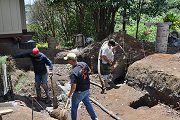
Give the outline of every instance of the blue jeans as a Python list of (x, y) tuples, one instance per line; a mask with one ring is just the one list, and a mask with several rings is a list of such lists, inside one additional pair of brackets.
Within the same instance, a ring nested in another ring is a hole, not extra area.
[(38, 98), (41, 98), (41, 87), (39, 86), (42, 86), (45, 92), (47, 97), (49, 97), (48, 83), (47, 85), (48, 81), (48, 74), (47, 73), (42, 75), (35, 74), (35, 81), (36, 93)]
[(71, 119), (73, 120), (77, 120), (77, 110), (80, 102), (82, 101), (86, 107), (86, 109), (91, 117), (92, 120), (96, 120), (97, 118), (97, 116), (94, 110), (90, 101), (89, 96), (90, 95), (89, 90), (85, 90), (87, 91), (78, 92), (74, 92), (72, 96), (72, 100), (71, 111)]
[(42, 75), (35, 74), (35, 82), (38, 84), (47, 84), (48, 82), (48, 74), (47, 73)]

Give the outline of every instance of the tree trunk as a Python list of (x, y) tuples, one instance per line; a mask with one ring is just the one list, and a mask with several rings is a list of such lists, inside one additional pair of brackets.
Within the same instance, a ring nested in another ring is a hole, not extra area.
[(115, 19), (115, 15), (119, 7), (114, 7), (112, 6), (108, 8), (101, 8), (93, 12), (95, 13), (93, 15), (96, 28), (96, 32), (98, 34), (96, 35), (97, 41), (100, 41), (107, 37), (108, 35), (114, 32)]
[(123, 22), (122, 31), (125, 32), (126, 32), (126, 21), (127, 15), (126, 14), (127, 10), (125, 6), (124, 8), (123, 15)]
[(138, 18), (136, 28), (136, 39), (138, 39), (138, 35), (139, 27), (140, 18)]

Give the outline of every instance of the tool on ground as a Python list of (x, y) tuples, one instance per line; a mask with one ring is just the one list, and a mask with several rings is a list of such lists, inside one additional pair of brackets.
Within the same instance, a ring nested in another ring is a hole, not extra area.
[(58, 103), (57, 96), (55, 95), (53, 83), (52, 78), (53, 76), (52, 75), (48, 77), (50, 77), (52, 91), (53, 97), (52, 101), (53, 105), (53, 107), (55, 110), (58, 106)]
[(68, 120), (68, 113), (69, 115), (68, 110), (68, 106), (70, 101), (69, 97), (66, 102), (64, 107), (62, 108), (55, 109), (55, 110), (49, 113), (50, 116), (59, 120)]
[(34, 114), (33, 110), (34, 112), (33, 108), (34, 100), (34, 96), (30, 96), (32, 97), (32, 103), (31, 107), (32, 111), (32, 120), (34, 119)]

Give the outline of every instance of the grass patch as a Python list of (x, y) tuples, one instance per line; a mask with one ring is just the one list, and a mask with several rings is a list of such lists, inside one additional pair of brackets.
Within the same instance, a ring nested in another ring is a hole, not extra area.
[(22, 74), (18, 76), (18, 81), (16, 85), (15, 86), (15, 92), (18, 93), (22, 90), (23, 87), (24, 89), (24, 86), (27, 81), (27, 76), (24, 74)]
[(6, 62), (7, 56), (0, 56), (0, 65), (3, 64), (7, 63)]

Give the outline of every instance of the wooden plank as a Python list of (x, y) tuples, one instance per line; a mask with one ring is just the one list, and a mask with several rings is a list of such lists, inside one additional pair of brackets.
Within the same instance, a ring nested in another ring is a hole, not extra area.
[(12, 29), (11, 18), (10, 10), (10, 6), (9, 3), (10, 5), (10, 0), (2, 0), (2, 7), (1, 5), (2, 9), (2, 13), (3, 19), (4, 30), (2, 31), (6, 32), (10, 31)]
[(3, 32), (4, 27), (3, 24), (3, 20), (2, 11), (2, 7), (3, 3), (2, 5), (2, 0), (0, 0), (0, 35), (2, 31)]
[(1, 15), (0, 20), (0, 34), (4, 34), (17, 33), (22, 33), (21, 17), (20, 11), (20, 7), (19, 0), (0, 0), (0, 17)]
[(11, 109), (6, 109), (4, 110), (0, 110), (0, 116), (8, 114), (13, 112), (13, 110)]
[(19, 2), (19, 0), (14, 0), (10, 2), (10, 8), (11, 16), (12, 20), (11, 18), (12, 27), (12, 31), (20, 31), (19, 28), (21, 27), (18, 27), (22, 25), (20, 23), (21, 19), (19, 13), (20, 13)]

